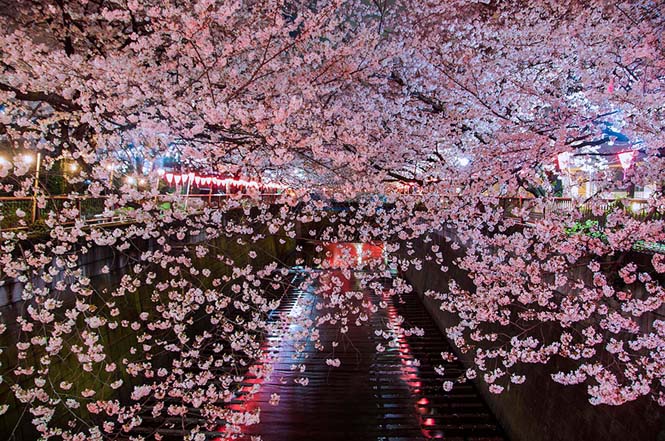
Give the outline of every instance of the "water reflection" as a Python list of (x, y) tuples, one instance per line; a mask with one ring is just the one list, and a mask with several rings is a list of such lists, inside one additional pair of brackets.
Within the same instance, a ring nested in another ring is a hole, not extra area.
[(369, 243), (353, 243), (345, 242), (343, 243), (332, 243), (326, 245), (326, 260), (322, 266), (325, 268), (337, 269), (341, 268), (364, 267), (362, 266), (372, 267), (385, 262), (386, 257), (384, 254), (385, 249), (384, 244), (379, 242)]
[(392, 331), (394, 344), (398, 349), (398, 355), (400, 362), (400, 369), (402, 374), (399, 378), (408, 385), (412, 396), (415, 402), (415, 410), (419, 416), (419, 420), (421, 427), (421, 433), (426, 439), (437, 438), (443, 438), (443, 434), (438, 431), (432, 430), (436, 423), (434, 419), (428, 416), (433, 412), (429, 405), (430, 401), (427, 397), (426, 391), (422, 387), (423, 384), (420, 375), (420, 361), (413, 356), (409, 342), (405, 334), (405, 330), (402, 326), (402, 317), (398, 312), (389, 295), (384, 292), (383, 299), (387, 306), (387, 312), (389, 319), (388, 328)]
[[(241, 390), (232, 407), (236, 411), (262, 415), (259, 424), (219, 429), (224, 435), (217, 440), (244, 439), (259, 435), (264, 441), (279, 440), (295, 440), (380, 439), (396, 437), (414, 439), (442, 437), (430, 406), (429, 389), (425, 388), (419, 360), (414, 355), (409, 339), (415, 338), (389, 294), (389, 279), (381, 279), (381, 288), (375, 290), (363, 288), (372, 275), (350, 271), (354, 267), (369, 268), (386, 262), (383, 244), (336, 243), (325, 246), (326, 260), (307, 289), (294, 289), (289, 298), (272, 317), (279, 323), (263, 344), (263, 354), (254, 367), (272, 373), (267, 377), (257, 379), (249, 378), (246, 385), (261, 386), (256, 394), (246, 393), (249, 389)], [(317, 328), (305, 329), (291, 320), (301, 314), (299, 322), (322, 323)], [(424, 378), (434, 377), (429, 364)], [(276, 395), (280, 397), (278, 406), (270, 405)], [(312, 275), (300, 273), (303, 279)], [(338, 361), (340, 368), (331, 368)], [(310, 384), (303, 388), (303, 379)]]

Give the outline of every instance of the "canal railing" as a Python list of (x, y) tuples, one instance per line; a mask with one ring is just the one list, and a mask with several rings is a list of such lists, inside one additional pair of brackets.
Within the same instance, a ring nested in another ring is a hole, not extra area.
[[(88, 224), (98, 224), (115, 223), (129, 217), (127, 213), (143, 204), (140, 200), (115, 208), (113, 204), (107, 205), (108, 196), (93, 197), (87, 196), (66, 196), (62, 195), (43, 198), (23, 197), (0, 197), (0, 230), (22, 230), (29, 229), (42, 224), (53, 214), (58, 214), (66, 210), (75, 210), (75, 216), (69, 216), (69, 223), (74, 224), (77, 220), (81, 220)], [(248, 194), (225, 194), (160, 195), (153, 199), (156, 204), (168, 208), (175, 206), (186, 208), (188, 206), (219, 208), (228, 200), (250, 200), (254, 198)], [(272, 203), (276, 202), (278, 195), (274, 194), (260, 194), (259, 199), (263, 202)]]
[(595, 199), (590, 202), (580, 201), (576, 199), (563, 197), (543, 199), (536, 198), (502, 197), (499, 202), (505, 217), (519, 217), (514, 214), (516, 209), (522, 212), (526, 211), (530, 220), (542, 219), (551, 214), (579, 211), (581, 215), (579, 221), (596, 220), (603, 225), (607, 214), (620, 210), (634, 219), (645, 221), (650, 220), (662, 219), (663, 215), (645, 199), (628, 198), (620, 199)]
[[(0, 230), (29, 229), (35, 223), (40, 224), (47, 220), (52, 213), (58, 214), (64, 210), (76, 210), (72, 223), (79, 219), (89, 224), (112, 223), (127, 217), (127, 212), (141, 205), (140, 200), (125, 207), (107, 206), (108, 196), (95, 197), (74, 195), (70, 196), (63, 195), (37, 198), (31, 197), (0, 197)], [(602, 225), (607, 214), (619, 209), (637, 220), (648, 220), (663, 219), (663, 214), (659, 212), (645, 199), (607, 199), (595, 200), (591, 203), (569, 198), (551, 198), (547, 199), (512, 197), (501, 197), (498, 204), (505, 217), (522, 217), (532, 221), (543, 218), (551, 214), (578, 211), (582, 214), (580, 220), (597, 220)], [(195, 205), (199, 207), (218, 208), (230, 199), (253, 199), (249, 194), (221, 194), (159, 195), (154, 199), (158, 205), (181, 206)], [(258, 196), (262, 202), (275, 203), (280, 195), (274, 194), (262, 194)]]

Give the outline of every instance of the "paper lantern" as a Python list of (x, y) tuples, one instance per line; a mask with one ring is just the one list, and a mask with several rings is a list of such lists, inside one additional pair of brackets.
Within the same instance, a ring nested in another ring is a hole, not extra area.
[(566, 170), (570, 168), (571, 156), (572, 156), (570, 152), (563, 152), (559, 154), (558, 153), (557, 158), (559, 169), (562, 171)]
[(626, 151), (618, 154), (618, 156), (621, 166), (623, 169), (625, 171), (630, 168), (633, 162), (635, 155), (636, 151)]

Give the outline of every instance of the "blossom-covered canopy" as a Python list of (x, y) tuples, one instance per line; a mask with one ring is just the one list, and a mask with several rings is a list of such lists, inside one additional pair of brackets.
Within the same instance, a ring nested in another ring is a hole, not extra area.
[[(101, 439), (139, 432), (149, 404), (152, 417), (200, 415), (212, 425), (250, 423), (253, 415), (235, 413), (225, 405), (256, 357), (258, 342), (271, 325), (267, 318), (289, 286), (289, 267), (326, 268), (325, 243), (339, 242), (384, 243), (386, 260), (369, 265), (348, 255), (335, 259), (345, 278), (362, 267), (366, 278), (392, 276), (391, 288), (365, 280), (365, 287), (391, 296), (412, 292), (400, 275), (428, 266), (451, 274), (450, 283), (425, 292), (454, 317), (446, 335), (472, 366), (459, 381), (478, 377), (495, 393), (524, 380), (528, 364), (554, 365), (554, 382), (587, 385), (590, 403), (617, 405), (648, 397), (665, 406), (665, 323), (662, 319), (665, 227), (663, 189), (665, 132), (665, 20), (661, 1), (487, 1), (333, 0), (324, 1), (0, 0), (0, 183), (3, 194), (2, 283), (21, 286), (19, 312), (0, 326), (11, 345), (0, 382), (43, 436)], [(79, 263), (98, 248), (109, 249), (128, 263), (107, 287), (100, 286)], [(347, 306), (338, 295), (321, 295), (319, 309), (334, 312), (361, 326), (363, 312)], [(317, 341), (316, 327), (296, 314), (288, 318), (312, 331), (301, 338)], [(638, 188), (649, 189), (639, 201), (620, 200)], [(83, 208), (95, 199), (101, 206), (94, 217)], [(113, 350), (118, 338), (128, 342), (127, 354)], [(562, 201), (561, 183), (576, 190)], [(317, 271), (298, 283), (313, 284)], [(13, 412), (11, 405), (0, 405), (0, 413)], [(630, 162), (618, 158), (633, 151)], [(192, 438), (206, 425), (192, 428)]]

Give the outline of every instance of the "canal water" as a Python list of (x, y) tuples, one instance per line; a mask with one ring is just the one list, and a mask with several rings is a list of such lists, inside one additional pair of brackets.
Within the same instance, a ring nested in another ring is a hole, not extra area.
[[(451, 349), (415, 294), (401, 297), (387, 295), (393, 280), (365, 272), (350, 273), (341, 270), (350, 259), (362, 264), (363, 259), (376, 261), (384, 258), (380, 245), (341, 244), (327, 247), (327, 260), (318, 274), (296, 274), (298, 278), (316, 280), (302, 285), (307, 289), (294, 289), (271, 318), (278, 324), (262, 345), (263, 355), (255, 366), (270, 376), (248, 376), (243, 389), (232, 403), (234, 410), (260, 415), (260, 423), (234, 427), (220, 426), (217, 441), (234, 439), (271, 441), (286, 440), (411, 440), (434, 439), (463, 440), (504, 440), (505, 435), (472, 383), (456, 383), (465, 370), (460, 363), (449, 359)], [(309, 330), (298, 324), (326, 316), (326, 305), (336, 296), (346, 297), (348, 323), (326, 323), (318, 326), (318, 339), (305, 338)], [(367, 289), (363, 280), (380, 281), (385, 289)], [(352, 320), (363, 312), (352, 312), (366, 311), (366, 320), (359, 327)], [(367, 305), (382, 305), (374, 311)], [(456, 384), (450, 390), (448, 381)]]
[[(379, 243), (365, 244), (343, 243), (315, 247), (311, 252), (320, 256), (315, 270), (293, 267), (290, 274), (291, 286), (278, 307), (269, 314), (270, 332), (262, 338), (260, 357), (237, 375), (243, 377), (235, 394), (226, 406), (237, 414), (249, 416), (232, 424), (218, 424), (214, 430), (207, 429), (205, 438), (220, 441), (233, 439), (248, 440), (416, 440), (438, 438), (453, 440), (504, 440), (505, 435), (472, 383), (456, 382), (465, 373), (461, 364), (448, 358), (451, 349), (415, 294), (389, 295), (394, 275), (376, 270), (386, 262), (385, 248)], [(192, 416), (182, 423), (150, 418), (150, 409), (155, 403), (146, 403), (142, 426), (127, 434), (115, 434), (117, 440), (142, 435), (151, 438), (157, 431), (167, 440), (183, 439), (195, 425), (203, 426), (206, 422)], [(16, 425), (21, 406), (15, 406), (3, 419), (4, 433), (0, 434), (0, 439), (35, 439), (28, 418)], [(132, 335), (103, 335), (114, 359), (125, 357)], [(150, 311), (149, 294), (138, 291), (133, 304), (123, 304), (123, 314)], [(75, 377), (76, 364), (67, 359), (60, 369), (62, 378)], [(19, 304), (5, 308), (5, 320), (19, 313)], [(100, 286), (111, 286), (110, 275), (92, 281)], [(4, 369), (11, 367), (13, 350), (4, 353)], [(111, 390), (100, 391), (99, 395), (110, 398)], [(121, 402), (128, 399), (127, 394), (118, 391)], [(199, 409), (191, 408), (189, 415), (200, 415)], [(11, 399), (7, 389), (2, 394), (5, 399)], [(94, 385), (76, 384), (80, 388)]]

